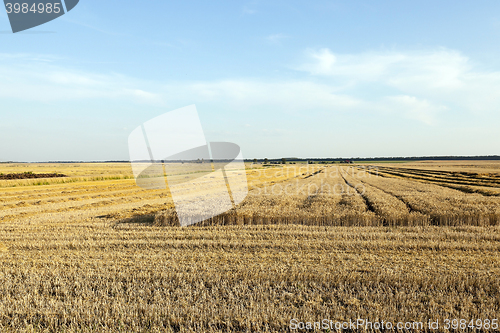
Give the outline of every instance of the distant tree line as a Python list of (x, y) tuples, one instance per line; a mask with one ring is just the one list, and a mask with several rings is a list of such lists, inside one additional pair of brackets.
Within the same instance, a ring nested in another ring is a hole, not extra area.
[[(288, 158), (266, 159), (245, 159), (244, 162), (249, 162), (269, 164), (277, 164), (299, 162), (309, 162), (314, 163), (323, 162), (330, 163), (335, 162), (340, 163), (348, 161), (354, 162), (371, 161), (412, 161), (435, 160), (439, 161), (444, 160), (500, 160), (500, 155), (481, 155), (477, 156), (427, 156), (405, 157), (370, 157), (366, 158), (354, 157), (346, 158), (342, 157), (338, 158), (298, 158), (294, 157)], [(131, 163), (127, 160), (111, 160), (109, 161), (54, 161), (32, 162), (0, 161), (1, 164), (16, 163), (27, 163), (25, 164), (34, 163)], [(136, 162), (152, 162), (149, 160), (145, 160), (143, 161), (133, 161)], [(158, 163), (164, 162), (161, 160), (152, 161)], [(182, 161), (167, 161), (170, 163), (180, 162)]]
[(288, 162), (307, 162), (311, 164), (314, 163), (331, 163), (335, 162), (340, 163), (347, 163), (367, 161), (412, 161), (435, 160), (439, 161), (444, 160), (500, 160), (500, 155), (490, 155), (482, 156), (427, 156), (405, 157), (377, 157), (361, 158), (357, 157), (343, 158), (290, 158), (268, 159), (269, 158), (262, 159), (244, 160), (247, 162), (270, 164), (284, 164)]

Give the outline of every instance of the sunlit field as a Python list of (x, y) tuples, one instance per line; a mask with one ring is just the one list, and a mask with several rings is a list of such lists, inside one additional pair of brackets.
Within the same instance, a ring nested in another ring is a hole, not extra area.
[[(448, 161), (408, 163), (261, 166), (248, 163), (246, 171), (250, 190), (246, 199), (234, 209), (197, 225), (179, 228), (171, 196), (164, 190), (145, 190), (135, 185), (130, 167), (127, 163), (90, 164), (0, 164), (0, 173), (60, 173), (67, 177), (11, 180), (0, 180), (0, 331), (139, 332), (259, 332), (292, 331), (291, 322), (319, 322), (326, 319), (341, 323), (361, 319), (397, 322), (421, 322), (463, 319), (490, 326), (500, 314), (500, 163)], [(181, 170), (168, 177), (184, 177)]]

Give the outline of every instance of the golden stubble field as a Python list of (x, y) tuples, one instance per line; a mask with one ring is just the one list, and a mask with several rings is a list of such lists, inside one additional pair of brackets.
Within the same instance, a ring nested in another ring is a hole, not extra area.
[(177, 226), (171, 198), (165, 191), (140, 189), (135, 184), (128, 164), (0, 164), (0, 173), (25, 172), (58, 172), (70, 176), (65, 178), (0, 181), (0, 331), (73, 332), (211, 332), (263, 332), (290, 331), (290, 321), (311, 322), (327, 319), (342, 322), (361, 318), (373, 321), (410, 322), (451, 319), (492, 320), (500, 316), (500, 259), (499, 196), (500, 162), (434, 162), (429, 163), (362, 165), (291, 165), (263, 169), (257, 165), (248, 165), (249, 195), (237, 208), (199, 225), (182, 228)]

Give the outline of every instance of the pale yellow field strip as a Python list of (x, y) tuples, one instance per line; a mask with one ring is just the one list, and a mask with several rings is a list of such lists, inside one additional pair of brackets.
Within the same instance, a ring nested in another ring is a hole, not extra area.
[[(134, 209), (149, 205), (158, 206), (158, 210), (172, 205), (172, 201), (167, 190), (145, 190), (135, 185), (135, 180), (106, 180), (94, 181), (34, 186), (0, 188), (0, 221), (14, 220), (19, 221), (23, 219), (34, 221), (52, 219), (59, 221), (69, 216), (73, 221), (76, 217), (85, 219), (94, 216), (103, 215), (124, 216), (123, 212), (129, 212)], [(248, 171), (249, 188), (257, 188), (284, 181), (292, 177), (301, 177), (308, 174), (307, 169), (301, 170), (300, 174), (295, 167), (275, 167)], [(167, 179), (183, 178), (185, 176), (181, 175), (171, 176)], [(68, 168), (77, 166), (64, 166)], [(151, 208), (145, 211), (150, 212)], [(75, 213), (70, 211), (80, 211)]]

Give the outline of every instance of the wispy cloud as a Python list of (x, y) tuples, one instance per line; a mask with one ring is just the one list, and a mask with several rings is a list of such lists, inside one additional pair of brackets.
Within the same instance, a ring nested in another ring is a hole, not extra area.
[(243, 10), (243, 13), (250, 15), (256, 14), (257, 12), (257, 10), (250, 8), (246, 6), (244, 6), (242, 10)]
[(335, 80), (336, 84), (343, 81), (352, 90), (363, 85), (366, 94), (371, 89), (365, 87), (370, 84), (380, 90), (382, 88), (389, 89), (401, 96), (394, 99), (383, 95), (378, 96), (383, 100), (394, 104), (400, 104), (403, 109), (409, 110), (406, 114), (427, 124), (434, 123), (442, 111), (449, 108), (455, 112), (463, 111), (471, 113), (494, 114), (500, 107), (500, 72), (482, 70), (466, 56), (455, 50), (442, 49), (426, 51), (400, 52), (371, 52), (356, 54), (335, 54), (327, 48), (313, 50), (309, 48), (306, 52), (307, 61), (295, 68), (296, 70), (306, 72), (315, 77)]
[(383, 99), (380, 104), (384, 107), (391, 111), (395, 111), (399, 113), (403, 113), (406, 117), (419, 121), (427, 125), (436, 125), (437, 119), (442, 113), (447, 111), (448, 107), (441, 105), (437, 105), (426, 100), (419, 99), (413, 96), (403, 95), (399, 95), (397, 96), (388, 96)]
[(46, 62), (44, 63), (54, 62), (63, 59), (63, 58), (54, 55), (40, 54), (18, 53), (0, 53), (0, 62), (9, 61), (19, 63), (20, 61), (33, 62)]
[(283, 40), (291, 37), (288, 37), (290, 36), (280, 33), (276, 34), (273, 34), (266, 36), (266, 40), (271, 43), (274, 44), (278, 44)]
[[(50, 55), (26, 54), (0, 54), (0, 99), (5, 108), (20, 112), (4, 113), (1, 125), (3, 138), (26, 140), (24, 133), (30, 133), (42, 123), (51, 130), (30, 135), (31, 141), (36, 141), (39, 136), (52, 143), (41, 145), (36, 150), (25, 142), (26, 159), (48, 158), (37, 154), (41, 147), (62, 144), (58, 138), (80, 130), (94, 134), (72, 138), (72, 144), (84, 152), (89, 140), (99, 147), (109, 131), (117, 138), (127, 135), (122, 127), (133, 128), (138, 123), (137, 117), (148, 117), (194, 103), (209, 113), (209, 132), (213, 140), (242, 140), (242, 147), (257, 157), (264, 151), (271, 155), (294, 154), (299, 148), (306, 156), (338, 156), (355, 152), (369, 156), (376, 154), (491, 154), (497, 149), (500, 100), (500, 72), (480, 70), (478, 65), (459, 52), (449, 50), (347, 54), (336, 54), (327, 49), (307, 50), (305, 63), (295, 67), (298, 71), (293, 79), (247, 78), (232, 78), (198, 81), (155, 81), (113, 73), (99, 73), (72, 68)], [(95, 120), (89, 118), (85, 124), (78, 119), (87, 111), (100, 119), (102, 133), (95, 134)], [(68, 106), (74, 105), (78, 111), (67, 111), (73, 122), (65, 122), (60, 116)], [(22, 159), (12, 147), (9, 159)], [(113, 130), (111, 124), (119, 121), (119, 130)], [(43, 116), (37, 117), (35, 110), (45, 110)], [(110, 153), (102, 148), (102, 157)], [(70, 156), (77, 156), (72, 146)], [(23, 113), (35, 116), (26, 118)], [(50, 141), (47, 133), (53, 133)]]
[(118, 74), (100, 74), (77, 70), (56, 65), (54, 61), (56, 57), (41, 55), (21, 55), (11, 56), (4, 54), (0, 54), (2, 61), (0, 65), (0, 98), (7, 99), (19, 99), (24, 101), (51, 102), (66, 100), (76, 101), (87, 99), (119, 99), (128, 100), (139, 103), (159, 103), (161, 100), (160, 96), (148, 91), (149, 84), (137, 79)]
[(72, 19), (68, 18), (64, 15), (62, 18), (61, 16), (61, 20), (74, 24), (88, 28), (105, 34), (113, 36), (129, 36), (125, 34), (107, 30), (90, 24), (85, 23)]
[(491, 115), (496, 117), (500, 106), (500, 72), (481, 71), (463, 54), (450, 50), (441, 50), (422, 52), (392, 52), (382, 53), (336, 54), (327, 49), (306, 51), (307, 61), (295, 68), (299, 71), (306, 72), (311, 76), (292, 80), (246, 79), (223, 79), (219, 80), (170, 82), (150, 81), (114, 73), (95, 73), (59, 66), (53, 56), (35, 55), (19, 55), (0, 54), (0, 98), (38, 101), (42, 102), (103, 100), (128, 101), (139, 104), (159, 106), (170, 106), (204, 102), (239, 110), (275, 110), (297, 114), (315, 111), (334, 114), (343, 113), (377, 113), (414, 121), (425, 125), (434, 126), (444, 123), (458, 113), (473, 115)]
[(179, 92), (179, 96), (184, 95), (196, 96), (198, 100), (215, 101), (232, 105), (238, 109), (260, 108), (264, 107), (279, 110), (287, 110), (293, 112), (310, 109), (332, 109), (345, 110), (352, 109), (358, 106), (360, 102), (355, 98), (341, 93), (336, 93), (332, 86), (305, 81), (279, 81), (273, 82), (258, 80), (223, 80), (215, 82), (203, 82), (181, 85), (183, 86), (175, 85), (169, 86), (168, 90), (175, 89)]

